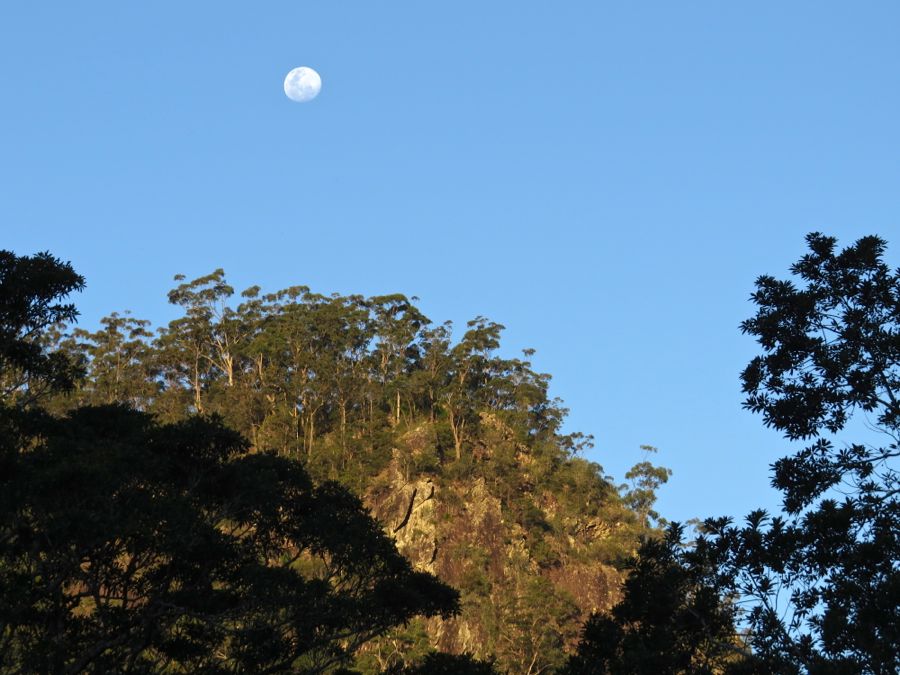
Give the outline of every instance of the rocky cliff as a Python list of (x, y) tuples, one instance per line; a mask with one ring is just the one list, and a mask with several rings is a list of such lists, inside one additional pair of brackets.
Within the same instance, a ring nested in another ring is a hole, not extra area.
[[(577, 458), (559, 466), (553, 471), (560, 481), (539, 486), (530, 480), (529, 457), (522, 452), (515, 467), (501, 478), (490, 464), (502, 447), (483, 446), (480, 460), (471, 470), (460, 475), (415, 470), (422, 453), (427, 453), (429, 429), (423, 425), (402, 437), (387, 467), (371, 481), (364, 501), (417, 569), (434, 573), (461, 591), (463, 611), (454, 619), (423, 622), (372, 647), (382, 667), (408, 650), (417, 651), (430, 647), (455, 653), (470, 653), (480, 658), (495, 659), (503, 671), (519, 673), (539, 673), (557, 664), (577, 638), (582, 623), (592, 612), (608, 610), (617, 600), (622, 577), (618, 564), (637, 540), (634, 514), (625, 509), (617, 492), (598, 475), (597, 467)], [(579, 486), (579, 474), (590, 474), (595, 478)]]

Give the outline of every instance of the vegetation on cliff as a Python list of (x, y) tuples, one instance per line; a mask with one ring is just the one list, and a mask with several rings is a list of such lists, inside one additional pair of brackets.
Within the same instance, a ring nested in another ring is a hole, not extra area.
[[(644, 458), (619, 486), (578, 454), (592, 439), (562, 431), (566, 410), (548, 394), (549, 376), (533, 370), (529, 357), (509, 358), (499, 349), (502, 326), (478, 316), (456, 337), (449, 323), (433, 325), (406, 296), (322, 296), (300, 286), (265, 295), (254, 286), (235, 298), (222, 270), (178, 285), (168, 296), (182, 315), (158, 330), (127, 314), (111, 314), (95, 332), (71, 328), (76, 309), (63, 299), (84, 284), (71, 267), (45, 254), (27, 258), (0, 251), (0, 668), (5, 672), (241, 672), (606, 674), (893, 673), (900, 667), (897, 470), (900, 386), (900, 274), (883, 263), (884, 241), (870, 236), (837, 253), (833, 239), (812, 233), (808, 253), (792, 269), (801, 284), (760, 276), (753, 297), (758, 312), (741, 326), (763, 349), (742, 374), (747, 407), (804, 448), (774, 464), (773, 484), (784, 494), (784, 513), (752, 512), (741, 526), (726, 518), (709, 518), (686, 543), (682, 525), (665, 523), (653, 509), (656, 491), (670, 473)], [(873, 437), (838, 448), (834, 435), (847, 427), (855, 412), (863, 412)]]

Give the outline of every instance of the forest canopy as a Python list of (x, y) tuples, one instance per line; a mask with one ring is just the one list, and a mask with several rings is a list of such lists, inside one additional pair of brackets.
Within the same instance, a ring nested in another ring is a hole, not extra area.
[[(655, 521), (654, 490), (669, 474), (645, 461), (620, 489), (578, 453), (591, 439), (560, 431), (566, 412), (548, 393), (549, 376), (535, 372), (527, 359), (499, 356), (502, 326), (477, 316), (455, 340), (449, 323), (434, 326), (406, 296), (322, 296), (301, 285), (265, 295), (256, 286), (236, 295), (221, 270), (192, 281), (179, 276), (168, 298), (183, 314), (158, 330), (128, 313), (112, 313), (93, 332), (74, 325), (75, 307), (65, 298), (84, 284), (71, 267), (45, 253), (31, 258), (6, 254), (3, 293), (8, 299), (4, 411), (10, 442), (4, 453), (3, 592), (9, 599), (2, 629), (8, 667), (64, 672), (101, 671), (126, 664), (128, 670), (289, 670), (315, 672), (351, 666), (365, 672), (438, 667), (437, 663), (538, 673), (561, 665), (587, 614), (613, 603), (623, 563)], [(40, 263), (59, 272), (63, 281), (26, 277), (17, 271)]]
[[(159, 329), (127, 312), (109, 314), (95, 331), (76, 326), (70, 295), (85, 284), (71, 266), (46, 253), (28, 257), (0, 251), (0, 671), (78, 672), (609, 673), (893, 673), (900, 669), (897, 474), (900, 384), (900, 274), (884, 263), (885, 241), (869, 236), (840, 251), (834, 239), (813, 233), (790, 281), (762, 275), (751, 298), (757, 311), (740, 328), (757, 339), (761, 351), (740, 374), (746, 408), (802, 447), (773, 465), (773, 484), (783, 495), (783, 513), (710, 518), (691, 531), (654, 511), (657, 491), (671, 472), (652, 463), (653, 447), (619, 485), (580, 455), (592, 438), (564, 431), (565, 407), (549, 393), (550, 376), (533, 370), (530, 349), (516, 359), (501, 349), (503, 325), (477, 316), (458, 334), (450, 323), (434, 324), (404, 295), (321, 295), (302, 285), (268, 293), (255, 286), (236, 294), (221, 269), (191, 281), (180, 275), (167, 297), (181, 315)], [(841, 442), (855, 414), (862, 414), (885, 442)]]

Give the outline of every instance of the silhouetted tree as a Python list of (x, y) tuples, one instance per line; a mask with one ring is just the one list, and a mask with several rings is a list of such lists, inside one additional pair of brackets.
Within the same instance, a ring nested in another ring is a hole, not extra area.
[[(749, 616), (756, 651), (812, 672), (896, 673), (900, 668), (900, 480), (896, 464), (900, 451), (900, 270), (892, 270), (883, 260), (886, 243), (876, 236), (865, 237), (837, 253), (835, 239), (814, 232), (806, 237), (810, 251), (791, 268), (802, 284), (760, 276), (753, 298), (758, 307), (756, 315), (742, 324), (742, 330), (756, 337), (764, 353), (752, 360), (742, 375), (747, 408), (763, 415), (763, 421), (792, 440), (812, 439), (810, 445), (775, 463), (773, 485), (783, 492), (786, 518), (752, 514), (746, 528), (721, 530), (733, 542), (740, 591), (759, 600)], [(838, 444), (833, 436), (844, 429), (858, 411), (883, 442)], [(788, 591), (792, 610), (786, 615), (777, 607)]]
[(736, 607), (727, 600), (731, 580), (722, 574), (721, 562), (726, 551), (720, 544), (704, 540), (694, 547), (683, 544), (683, 527), (675, 523), (670, 525), (662, 538), (646, 538), (630, 565), (630, 572), (623, 589), (623, 600), (608, 614), (595, 614), (588, 620), (576, 652), (561, 671), (561, 675), (712, 675), (724, 672), (734, 663), (745, 667), (748, 654), (736, 637), (735, 626)]
[(212, 420), (193, 418), (178, 424), (158, 426), (145, 414), (118, 407), (82, 408), (41, 428), (43, 441), (20, 457), (3, 528), (4, 542), (0, 582), (6, 665), (36, 672), (163, 671), (167, 664), (192, 671), (215, 672), (238, 668), (260, 672), (298, 667), (301, 672), (319, 672), (348, 658), (360, 645), (415, 615), (447, 615), (456, 609), (456, 593), (429, 575), (414, 572), (357, 499), (335, 484), (313, 485), (299, 463), (267, 454), (247, 454), (244, 439)]
[[(750, 513), (743, 525), (733, 525), (729, 518), (709, 519), (692, 549), (682, 551), (674, 529), (664, 543), (645, 543), (626, 587), (624, 600), (609, 617), (597, 616), (588, 625), (578, 656), (570, 662), (569, 673), (746, 672), (889, 675), (900, 671), (900, 481), (895, 464), (900, 453), (900, 270), (893, 271), (883, 260), (885, 241), (868, 236), (837, 253), (835, 239), (814, 232), (806, 237), (810, 251), (791, 268), (802, 284), (761, 276), (752, 298), (758, 307), (756, 315), (742, 324), (742, 330), (756, 337), (763, 350), (741, 374), (748, 409), (762, 414), (766, 424), (783, 432), (789, 440), (812, 440), (805, 448), (774, 463), (773, 485), (783, 492), (785, 514), (772, 516), (761, 510)], [(694, 654), (707, 658), (716, 645), (726, 644), (732, 616), (739, 618), (752, 652), (718, 664), (719, 671), (698, 671)], [(842, 431), (859, 411), (882, 443), (852, 443), (837, 447), (833, 436)], [(670, 639), (694, 619), (692, 635), (685, 643)], [(744, 608), (739, 616), (723, 602), (728, 598)], [(679, 590), (679, 579), (692, 580), (688, 589)], [(628, 641), (643, 634), (651, 638), (634, 644)], [(698, 644), (697, 652), (678, 646)]]
[(68, 295), (83, 288), (85, 280), (74, 271), (69, 263), (64, 263), (45, 252), (30, 256), (17, 256), (9, 251), (0, 251), (0, 400), (8, 404), (13, 402), (20, 407), (34, 402), (47, 392), (71, 389), (80, 372), (76, 364), (64, 354), (47, 350), (44, 341), (47, 329), (55, 324), (73, 321), (77, 315), (74, 304), (63, 302)]

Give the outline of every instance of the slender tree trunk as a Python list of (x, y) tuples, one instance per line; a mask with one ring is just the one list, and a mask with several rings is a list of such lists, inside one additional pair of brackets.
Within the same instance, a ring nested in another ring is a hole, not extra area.
[(435, 402), (434, 389), (430, 386), (428, 390), (429, 394), (429, 418), (432, 425), (435, 423)]
[(346, 400), (342, 398), (340, 401), (340, 430), (341, 444), (343, 453), (346, 453), (346, 423), (347, 419), (346, 406)]
[(457, 461), (461, 459), (461, 449), (462, 433), (461, 422), (458, 424), (452, 408), (448, 406), (448, 412), (450, 425), (454, 440), (455, 452)]
[(256, 359), (256, 364), (258, 377), (259, 381), (259, 385), (261, 389), (265, 386), (264, 370), (263, 363), (263, 356), (260, 354)]
[(194, 402), (195, 408), (198, 414), (202, 414), (203, 410), (201, 396), (200, 376), (199, 369), (199, 363), (200, 357), (196, 353), (194, 363), (193, 383), (194, 395)]
[(121, 354), (117, 349), (116, 357), (116, 361), (114, 385), (111, 400), (107, 401), (111, 403), (117, 400), (119, 396), (119, 389), (121, 370)]
[(292, 404), (290, 414), (294, 421), (293, 423), (295, 439), (293, 453), (300, 453), (300, 443), (301, 435), (302, 433), (305, 440), (305, 431), (302, 429), (303, 425), (302, 417), (297, 408), (296, 404)]
[(308, 440), (307, 451), (307, 456), (309, 460), (311, 460), (315, 434), (315, 410), (312, 410), (308, 416), (307, 433)]

